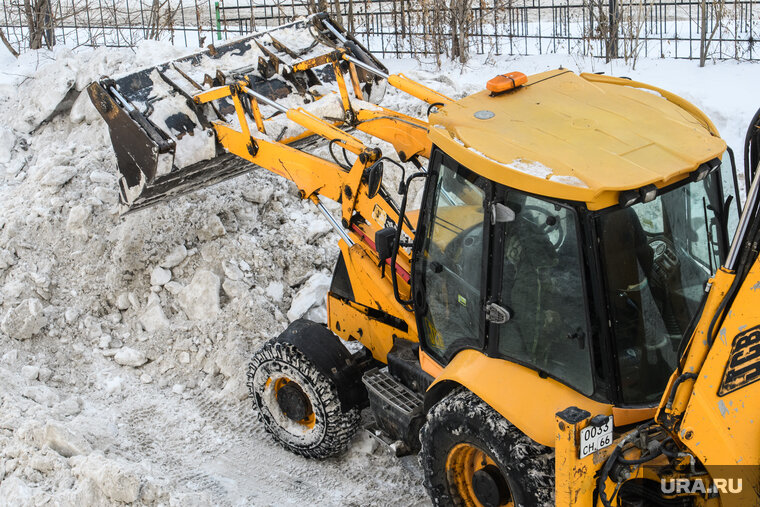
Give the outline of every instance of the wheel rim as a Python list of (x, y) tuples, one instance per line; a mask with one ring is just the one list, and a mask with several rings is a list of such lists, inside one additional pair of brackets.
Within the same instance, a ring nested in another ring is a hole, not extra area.
[(476, 446), (468, 443), (459, 443), (450, 450), (446, 462), (446, 478), (450, 493), (454, 498), (460, 500), (464, 506), (471, 507), (514, 506), (507, 481), (500, 469), (487, 453)]
[[(266, 382), (265, 389), (272, 389), (274, 393), (274, 398), (278, 401), (277, 406), (282, 413), (290, 420), (301, 426), (305, 429), (310, 430), (314, 428), (316, 423), (316, 418), (311, 401), (306, 393), (297, 382), (283, 376), (278, 378), (269, 377)], [(304, 414), (298, 414), (304, 417), (293, 418), (284, 408), (282, 397), (285, 392), (295, 390), (302, 396), (305, 401)]]

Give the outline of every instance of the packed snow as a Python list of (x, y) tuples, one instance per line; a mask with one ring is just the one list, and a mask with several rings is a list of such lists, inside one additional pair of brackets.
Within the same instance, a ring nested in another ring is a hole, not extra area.
[[(298, 458), (274, 444), (256, 421), (245, 388), (245, 366), (254, 349), (299, 317), (325, 320), (324, 297), (338, 252), (336, 235), (310, 203), (298, 199), (294, 185), (261, 170), (125, 217), (118, 216), (117, 169), (106, 126), (86, 97), (85, 85), (101, 76), (122, 74), (187, 54), (187, 50), (147, 41), (134, 51), (109, 48), (28, 52), (18, 60), (0, 52), (0, 301), (0, 505), (95, 505), (131, 503), (150, 505), (428, 505), (415, 457), (399, 459), (361, 432), (346, 456), (321, 462)], [(467, 67), (448, 62), (442, 69), (414, 60), (386, 60), (386, 66), (455, 98), (483, 89), (489, 76), (514, 70), (531, 73), (560, 67), (628, 76), (677, 93), (704, 110), (738, 154), (749, 119), (759, 105), (753, 101), (760, 65), (734, 62), (709, 63), (703, 70), (691, 61), (640, 60), (636, 69), (593, 59), (548, 55), (536, 57), (475, 58)], [(422, 118), (428, 106), (389, 88), (382, 105)]]

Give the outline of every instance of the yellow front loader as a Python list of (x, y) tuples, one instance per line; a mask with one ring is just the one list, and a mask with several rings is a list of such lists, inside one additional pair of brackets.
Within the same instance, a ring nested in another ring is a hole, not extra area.
[[(729, 249), (727, 226), (733, 203), (724, 197), (721, 170), (736, 176), (732, 155), (708, 118), (692, 104), (666, 91), (636, 81), (560, 69), (530, 76), (514, 72), (484, 79), (484, 91), (455, 101), (400, 74), (392, 74), (328, 16), (318, 15), (116, 79), (105, 78), (89, 87), (90, 96), (108, 125), (119, 165), (122, 209), (128, 213), (261, 167), (294, 182), (301, 198), (313, 201), (338, 233), (340, 250), (327, 300), (328, 326), (300, 319), (261, 346), (252, 358), (246, 375), (255, 412), (276, 441), (303, 457), (326, 458), (343, 452), (362, 423), (399, 455), (419, 452), (427, 489), (435, 505), (749, 505), (758, 502), (759, 437), (757, 430), (758, 310), (757, 233), (758, 180), (751, 185), (737, 234)], [(394, 111), (384, 93), (389, 85), (428, 103), (428, 118), (417, 118)], [(757, 165), (757, 125), (748, 133), (748, 168)], [(421, 203), (413, 202), (410, 190), (422, 185)], [(396, 151), (385, 157), (373, 139)], [(331, 213), (324, 200), (339, 203), (339, 214)]]

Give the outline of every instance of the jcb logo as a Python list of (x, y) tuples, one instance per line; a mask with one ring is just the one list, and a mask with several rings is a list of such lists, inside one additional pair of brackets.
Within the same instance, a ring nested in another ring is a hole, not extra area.
[(760, 326), (756, 326), (737, 335), (733, 343), (730, 358), (726, 368), (722, 382), (718, 391), (718, 396), (723, 396), (752, 383), (760, 379)]

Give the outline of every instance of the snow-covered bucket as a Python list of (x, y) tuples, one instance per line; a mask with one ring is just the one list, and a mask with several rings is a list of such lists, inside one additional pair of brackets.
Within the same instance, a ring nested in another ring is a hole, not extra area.
[[(293, 69), (300, 62), (340, 51), (380, 70), (387, 71), (357, 40), (324, 14), (318, 14), (220, 46), (113, 79), (105, 77), (89, 86), (88, 91), (93, 103), (108, 125), (120, 172), (120, 196), (123, 212), (136, 210), (181, 194), (225, 180), (251, 170), (254, 165), (225, 151), (219, 143), (211, 122), (218, 122), (241, 127), (231, 96), (201, 105), (192, 99), (198, 93), (236, 83), (247, 82), (248, 88), (286, 108), (300, 107), (339, 126), (348, 125), (335, 90), (336, 77), (334, 66), (323, 65), (301, 70)], [(276, 118), (282, 112), (262, 102), (259, 107), (264, 118), (269, 121), (267, 137), (293, 145), (305, 142), (308, 132), (294, 132), (291, 125)], [(386, 81), (356, 67), (356, 77), (364, 99), (375, 103), (383, 98)], [(251, 114), (250, 100), (241, 95), (244, 109)], [(341, 73), (349, 70), (345, 61), (340, 64)], [(254, 135), (260, 135), (252, 124)]]

